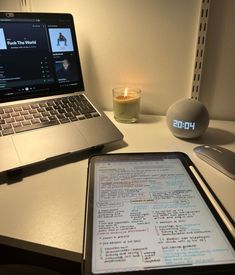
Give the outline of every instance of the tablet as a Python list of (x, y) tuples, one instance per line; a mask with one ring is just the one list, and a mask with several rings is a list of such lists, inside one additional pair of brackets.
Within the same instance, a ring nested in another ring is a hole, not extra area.
[[(87, 184), (87, 197), (84, 239), (83, 270), (85, 275), (94, 274), (194, 274), (229, 274), (235, 272), (234, 231), (233, 222), (225, 216), (219, 204), (209, 191), (208, 186), (193, 163), (186, 154), (178, 152), (170, 152), (168, 153), (148, 153), (108, 154), (91, 157), (89, 161)], [(217, 211), (215, 207), (217, 203)]]

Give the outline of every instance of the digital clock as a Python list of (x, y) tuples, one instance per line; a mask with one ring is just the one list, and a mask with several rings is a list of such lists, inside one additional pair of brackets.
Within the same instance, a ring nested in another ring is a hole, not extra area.
[(182, 99), (176, 102), (170, 106), (167, 112), (167, 124), (173, 135), (180, 138), (189, 139), (195, 138), (199, 137), (204, 134), (204, 133), (208, 127), (209, 121), (209, 115), (207, 110), (205, 106), (200, 102), (196, 100), (186, 98), (188, 99)]
[(173, 121), (173, 125), (172, 126), (180, 129), (191, 130), (195, 130), (196, 124), (195, 122), (190, 121), (186, 121), (178, 120), (174, 119)]

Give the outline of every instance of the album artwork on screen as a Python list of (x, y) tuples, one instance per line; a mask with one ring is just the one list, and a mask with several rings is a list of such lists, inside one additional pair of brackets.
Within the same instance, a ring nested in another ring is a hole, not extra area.
[(1, 74), (0, 93), (2, 97), (22, 96), (27, 95), (53, 91), (57, 92), (69, 87), (73, 88), (77, 85), (82, 88), (83, 84), (80, 63), (78, 57), (78, 50), (75, 39), (75, 34), (73, 30), (72, 18), (70, 16), (62, 18), (53, 17), (53, 20), (45, 15), (32, 15), (29, 13), (25, 19), (19, 18), (17, 13), (15, 17), (0, 19), (0, 38)]

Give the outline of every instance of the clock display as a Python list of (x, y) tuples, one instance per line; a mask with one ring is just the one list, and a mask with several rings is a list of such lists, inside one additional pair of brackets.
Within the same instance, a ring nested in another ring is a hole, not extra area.
[(195, 122), (190, 121), (186, 121), (178, 120), (174, 119), (173, 122), (173, 127), (186, 130), (195, 130)]

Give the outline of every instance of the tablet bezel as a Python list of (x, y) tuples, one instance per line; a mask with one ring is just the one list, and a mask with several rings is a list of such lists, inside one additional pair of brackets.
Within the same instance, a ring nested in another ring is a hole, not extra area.
[[(232, 235), (209, 199), (190, 168), (190, 166), (193, 167), (209, 190), (213, 192), (189, 157), (185, 153), (179, 152), (157, 152), (155, 153), (128, 153), (106, 154), (93, 156), (89, 158), (88, 168), (87, 183), (86, 210), (85, 216), (84, 237), (83, 266), (83, 273), (87, 275), (94, 274), (113, 274), (111, 275), (119, 274), (123, 274), (123, 275), (136, 273), (137, 274), (213, 274), (221, 272), (221, 274), (233, 274), (235, 269), (235, 264), (220, 264), (212, 265), (183, 267), (158, 269), (154, 269), (135, 271), (124, 271), (108, 273), (92, 273), (92, 249), (93, 227), (93, 212), (94, 190), (94, 169), (96, 161), (101, 159), (108, 160), (126, 160), (139, 159), (143, 160), (155, 157), (158, 158), (176, 158), (180, 160), (206, 204), (221, 228), (233, 248), (235, 247), (234, 240)], [(212, 194), (216, 201), (221, 205), (216, 196)], [(235, 223), (228, 217), (233, 224)]]

